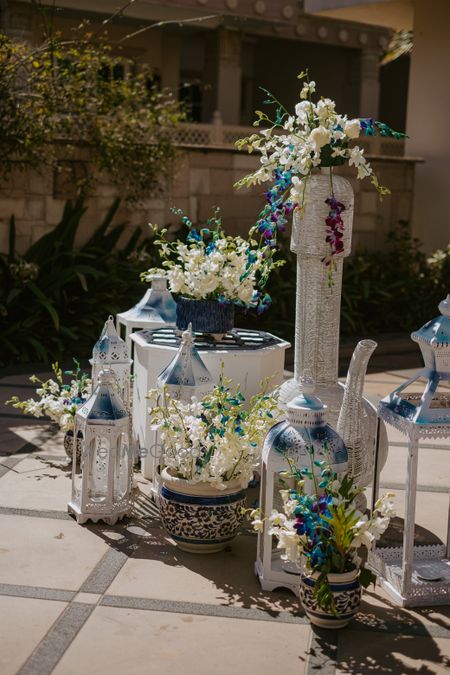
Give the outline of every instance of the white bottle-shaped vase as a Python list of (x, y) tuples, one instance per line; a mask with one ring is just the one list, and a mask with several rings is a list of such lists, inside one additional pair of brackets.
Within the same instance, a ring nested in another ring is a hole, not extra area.
[(348, 371), (345, 386), (343, 399), (336, 429), (346, 445), (348, 454), (348, 471), (355, 479), (356, 483), (364, 486), (368, 484), (372, 477), (372, 463), (373, 453), (366, 447), (364, 435), (364, 421), (363, 390), (365, 377), (369, 360), (377, 345), (375, 341), (366, 339), (359, 342), (354, 350)]

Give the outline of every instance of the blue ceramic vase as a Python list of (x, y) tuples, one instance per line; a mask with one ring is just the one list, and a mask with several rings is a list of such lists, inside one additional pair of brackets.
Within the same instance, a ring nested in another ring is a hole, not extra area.
[(159, 503), (160, 515), (165, 528), (178, 547), (189, 552), (200, 553), (214, 553), (223, 549), (235, 538), (243, 518), (243, 509), (245, 508), (246, 492), (239, 481), (231, 481), (223, 491), (215, 488), (208, 483), (192, 483), (172, 476), (167, 469), (163, 469), (161, 475), (162, 483), (160, 488)]
[(199, 333), (220, 334), (228, 333), (234, 326), (234, 304), (230, 303), (221, 303), (216, 300), (196, 300), (179, 296), (177, 302), (176, 321), (176, 325), (179, 330), (186, 330), (191, 322), (192, 330)]
[(345, 627), (355, 615), (359, 608), (361, 596), (361, 588), (359, 580), (359, 569), (355, 569), (349, 572), (328, 574), (328, 580), (330, 589), (333, 594), (336, 609), (335, 613), (321, 608), (315, 598), (313, 593), (316, 582), (316, 575), (302, 575), (299, 594), (301, 602), (306, 614), (312, 624), (322, 628), (335, 629)]

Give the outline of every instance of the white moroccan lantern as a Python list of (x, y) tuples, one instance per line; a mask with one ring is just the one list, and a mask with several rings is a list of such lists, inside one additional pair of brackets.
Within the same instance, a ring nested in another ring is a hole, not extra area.
[[(195, 396), (200, 399), (214, 388), (215, 381), (203, 361), (195, 346), (191, 323), (187, 329), (183, 332), (180, 347), (169, 365), (162, 371), (157, 380), (157, 387), (161, 392), (165, 392), (175, 399), (190, 403), (192, 397)], [(152, 451), (143, 458), (143, 474), (149, 476), (153, 483), (152, 493), (156, 495), (158, 491), (162, 447), (159, 446), (157, 429), (153, 429), (154, 437), (152, 445)], [(150, 461), (150, 468), (146, 463)]]
[[(378, 547), (369, 554), (369, 562), (379, 574), (382, 584), (396, 602), (403, 606), (437, 605), (450, 603), (450, 509), (448, 518), (447, 542), (422, 545), (414, 543), (417, 481), (419, 444), (422, 439), (450, 439), (450, 391), (441, 387), (444, 382), (450, 383), (450, 295), (439, 304), (440, 315), (412, 333), (410, 338), (419, 344), (424, 361), (424, 367), (379, 403), (379, 417), (404, 434), (408, 440), (408, 456), (405, 501), (405, 514), (402, 546)], [(373, 495), (373, 507), (378, 496), (379, 476), (379, 466), (375, 463)], [(417, 391), (409, 391), (412, 385)]]
[(122, 325), (125, 329), (125, 339), (130, 355), (132, 354), (132, 343), (130, 337), (135, 330), (164, 328), (166, 326), (175, 326), (176, 318), (176, 303), (167, 287), (167, 280), (162, 277), (155, 277), (152, 282), (151, 288), (147, 290), (145, 294), (138, 303), (128, 310), (117, 314), (117, 330), (120, 336)]
[[(264, 515), (269, 515), (274, 507), (280, 511), (282, 507), (279, 491), (282, 487), (280, 473), (288, 471), (293, 467), (311, 469), (311, 453), (317, 461), (325, 459), (330, 463), (333, 470), (338, 473), (347, 472), (347, 451), (344, 443), (337, 433), (327, 422), (327, 407), (315, 395), (315, 382), (309, 377), (303, 376), (300, 381), (301, 389), (299, 395), (287, 404), (287, 420), (275, 424), (268, 433), (263, 446), (260, 497), (260, 507)], [(263, 589), (271, 591), (282, 586), (298, 594), (300, 570), (290, 563), (284, 563), (280, 557), (280, 552), (272, 549), (272, 535), (269, 535), (270, 524), (265, 519), (263, 532), (258, 533), (257, 557), (255, 570)], [(320, 467), (314, 466), (315, 473), (320, 474)], [(312, 492), (312, 484), (307, 491)]]
[(192, 324), (190, 323), (187, 330), (183, 332), (180, 346), (178, 351), (167, 367), (162, 371), (157, 380), (157, 387), (161, 390), (165, 390), (169, 393), (171, 397), (182, 401), (189, 402), (193, 396), (200, 398), (211, 391), (214, 386), (214, 380), (195, 346), (192, 330)]
[(120, 396), (126, 406), (129, 407), (130, 401), (130, 387), (131, 361), (126, 343), (119, 336), (114, 325), (113, 317), (109, 315), (99, 339), (93, 349), (92, 358), (89, 360), (92, 367), (92, 379), (94, 388), (100, 372), (105, 369), (111, 369), (116, 378)]
[(97, 385), (92, 395), (78, 410), (75, 417), (74, 438), (81, 438), (81, 459), (79, 467), (76, 466), (76, 444), (74, 443), (74, 453), (72, 471), (72, 497), (68, 505), (68, 511), (76, 516), (77, 522), (81, 524), (89, 520), (96, 522), (101, 519), (111, 525), (131, 511), (132, 455), (130, 449), (129, 428), (129, 412), (118, 394), (114, 373), (110, 370), (100, 371)]

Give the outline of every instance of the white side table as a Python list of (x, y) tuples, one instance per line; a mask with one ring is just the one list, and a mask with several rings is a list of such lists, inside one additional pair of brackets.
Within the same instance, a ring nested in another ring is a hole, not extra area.
[[(381, 584), (398, 605), (405, 607), (411, 607), (427, 605), (445, 605), (450, 603), (450, 504), (448, 513), (437, 513), (435, 517), (442, 518), (447, 517), (447, 542), (424, 545), (414, 545), (419, 444), (421, 440), (450, 438), (450, 425), (443, 420), (424, 424), (416, 424), (409, 416), (410, 410), (405, 406), (420, 403), (420, 394), (405, 395), (399, 405), (395, 399), (387, 403), (385, 398), (380, 402), (378, 410), (379, 420), (383, 420), (404, 434), (408, 441), (407, 475), (405, 481), (405, 513), (402, 545), (390, 547), (376, 546), (369, 553), (368, 562), (377, 574)], [(372, 511), (379, 494), (379, 466), (375, 456), (372, 504)]]
[[(265, 378), (271, 378), (271, 385), (273, 389), (283, 382), (285, 351), (291, 344), (266, 332), (240, 329), (234, 329), (219, 343), (210, 342), (202, 335), (195, 335), (195, 344), (206, 366), (215, 380), (218, 380), (222, 362), (224, 366), (224, 375), (232, 379), (234, 385), (239, 384), (242, 392), (247, 400), (259, 391), (261, 381)], [(157, 378), (165, 367), (170, 363), (180, 344), (180, 338), (175, 329), (168, 327), (163, 329), (134, 332), (131, 336), (134, 346), (135, 362), (133, 390), (133, 435), (137, 438), (141, 448), (142, 470), (144, 477), (150, 480), (154, 479), (155, 463), (154, 459), (159, 450), (155, 448), (156, 436), (149, 422), (147, 392), (156, 387)]]

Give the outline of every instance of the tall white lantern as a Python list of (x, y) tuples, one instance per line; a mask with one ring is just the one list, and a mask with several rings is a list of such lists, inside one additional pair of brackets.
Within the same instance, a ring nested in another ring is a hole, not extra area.
[(97, 385), (92, 395), (78, 410), (75, 417), (74, 438), (81, 438), (81, 460), (79, 466), (76, 465), (76, 446), (74, 442), (74, 453), (72, 469), (72, 493), (71, 500), (68, 504), (68, 511), (76, 516), (77, 522), (81, 524), (89, 520), (96, 522), (101, 519), (111, 525), (131, 511), (132, 465), (132, 454), (130, 450), (129, 425), (129, 412), (118, 394), (114, 374), (111, 370), (100, 371)]
[[(200, 399), (214, 388), (215, 381), (202, 359), (195, 346), (191, 323), (187, 329), (183, 332), (180, 347), (169, 365), (162, 371), (157, 380), (157, 387), (161, 393), (165, 392), (175, 399), (189, 403), (194, 395)], [(159, 487), (160, 468), (162, 449), (159, 444), (157, 428), (153, 428), (154, 435), (151, 452), (143, 460), (143, 473), (153, 481), (152, 494), (156, 497)]]
[(99, 339), (93, 348), (92, 357), (90, 361), (92, 368), (92, 380), (94, 388), (101, 371), (105, 369), (112, 370), (116, 379), (120, 396), (127, 408), (130, 404), (130, 386), (131, 364), (132, 363), (126, 343), (121, 339), (116, 330), (113, 317), (110, 315), (105, 324)]
[[(315, 395), (315, 383), (311, 378), (303, 376), (299, 381), (301, 387), (299, 395), (287, 404), (287, 419), (274, 425), (267, 434), (262, 451), (262, 461), (260, 499), (260, 508), (264, 514), (270, 514), (273, 508), (281, 509), (282, 503), (279, 493), (281, 488), (280, 473), (288, 471), (293, 467), (311, 469), (311, 449), (316, 460), (326, 459), (336, 473), (346, 472), (348, 467), (347, 448), (338, 434), (327, 422), (327, 407)], [(279, 551), (273, 549), (269, 522), (265, 519), (263, 531), (258, 533), (257, 557), (255, 570), (263, 589), (271, 591), (283, 586), (298, 594), (300, 570), (290, 563), (284, 563), (281, 559)], [(315, 472), (319, 473), (321, 469), (313, 465)]]

